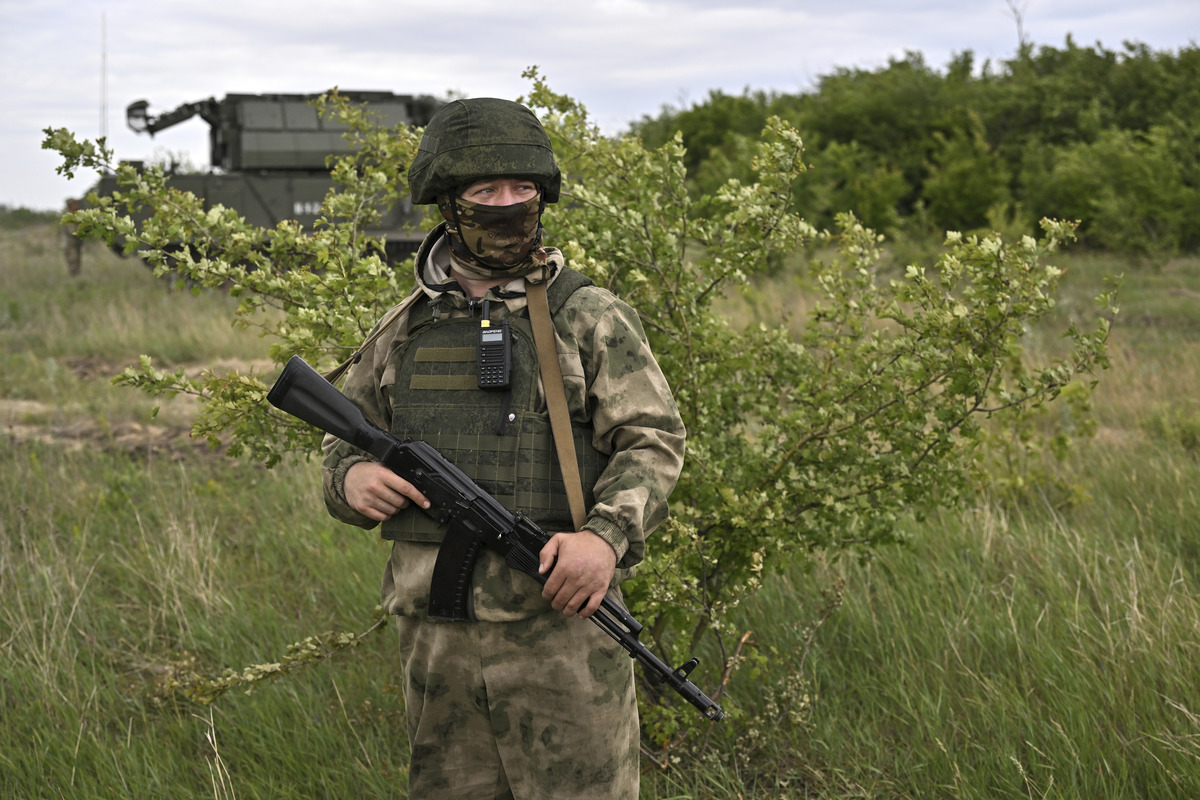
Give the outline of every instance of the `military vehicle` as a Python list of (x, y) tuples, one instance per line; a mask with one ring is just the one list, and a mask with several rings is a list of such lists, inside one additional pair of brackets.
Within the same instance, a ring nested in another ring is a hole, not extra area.
[[(229, 94), (220, 100), (213, 98), (187, 103), (158, 115), (151, 114), (149, 101), (139, 100), (127, 105), (126, 122), (134, 132), (154, 135), (197, 116), (210, 125), (210, 170), (203, 173), (172, 173), (169, 185), (194, 194), (203, 200), (206, 208), (219, 205), (237, 210), (250, 224), (270, 228), (286, 218), (298, 221), (304, 228), (312, 228), (325, 196), (334, 185), (326, 162), (327, 156), (349, 154), (351, 145), (344, 137), (346, 125), (320, 117), (311, 102), (320, 94)], [(401, 95), (379, 91), (341, 91), (352, 102), (365, 104), (383, 125), (392, 126), (399, 123), (423, 127), (444, 101), (428, 96)], [(384, 238), (388, 259), (393, 262), (409, 255), (419, 244), (421, 234), (408, 229), (419, 218), (405, 197), (383, 215), (377, 227), (365, 232)], [(117, 188), (115, 176), (104, 175), (94, 189), (99, 195), (109, 195)]]

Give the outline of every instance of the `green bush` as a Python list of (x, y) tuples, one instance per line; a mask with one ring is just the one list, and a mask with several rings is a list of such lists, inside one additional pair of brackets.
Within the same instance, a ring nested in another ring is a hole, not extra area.
[(1083, 221), (1080, 231), (1083, 241), (1102, 248), (1132, 253), (1145, 261), (1159, 265), (1180, 251), (1196, 226), (1195, 218), (1200, 211), (1200, 195), (1195, 187), (1186, 184), (1173, 153), (1176, 144), (1172, 129), (1157, 127), (1145, 135), (1129, 131), (1107, 130), (1093, 143), (1082, 143), (1054, 149), (1049, 156), (1053, 166), (1028, 188), (1036, 211), (1053, 208)]
[(1143, 424), (1144, 429), (1156, 441), (1171, 448), (1180, 448), (1194, 456), (1200, 455), (1200, 407), (1175, 403), (1162, 403), (1153, 408)]

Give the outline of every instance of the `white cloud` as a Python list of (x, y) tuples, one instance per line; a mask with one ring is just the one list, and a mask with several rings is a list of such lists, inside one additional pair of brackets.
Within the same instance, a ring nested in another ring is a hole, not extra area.
[[(120, 157), (140, 158), (159, 148), (191, 151), (193, 163), (207, 162), (207, 128), (197, 119), (148, 140), (125, 129), (124, 108), (131, 100), (146, 98), (157, 112), (190, 101), (229, 93), (318, 92), (334, 86), (412, 93), (518, 96), (530, 89), (520, 72), (535, 64), (554, 89), (582, 100), (605, 130), (615, 131), (663, 106), (702, 101), (711, 89), (802, 91), (836, 67), (877, 68), (909, 51), (921, 51), (930, 67), (942, 68), (953, 53), (971, 49), (979, 60), (1009, 58), (1016, 50), (1017, 28), (1005, 0), (920, 0), (906, 4), (869, 0), (851, 4), (789, 0), (606, 0), (508, 5), (482, 0), (368, 2), (181, 0), (150, 2), (80, 0), (0, 1), (0, 74), (5, 75), (0, 143), (8, 157), (0, 168), (0, 204), (57, 207), (65, 196), (82, 192), (90, 181), (55, 178), (55, 157), (38, 149), (42, 127), (64, 126), (91, 137), (100, 130), (101, 16), (107, 21), (108, 133)], [(1029, 0), (1021, 4), (1024, 30), (1036, 43), (1061, 47), (1069, 31), (1083, 47), (1098, 41), (1115, 50), (1123, 39), (1141, 40), (1156, 49), (1176, 49), (1194, 42), (1200, 31), (1200, 6), (1192, 0), (1150, 0), (1134, 6), (1113, 0)]]

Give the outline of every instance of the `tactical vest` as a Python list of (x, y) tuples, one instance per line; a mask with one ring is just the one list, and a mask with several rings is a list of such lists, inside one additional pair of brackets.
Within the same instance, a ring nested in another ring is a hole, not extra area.
[[(512, 341), (512, 373), (508, 390), (483, 390), (478, 387), (475, 346), (481, 319), (474, 317), (437, 318), (425, 297), (410, 309), (407, 340), (396, 349), (382, 382), (392, 384), (392, 433), (402, 439), (426, 440), (511, 511), (523, 513), (549, 533), (574, 529), (545, 403), (538, 400), (539, 360), (527, 314), (507, 316)], [(436, 543), (443, 539), (446, 530), (421, 511), (411, 507), (383, 522), (381, 532), (384, 539)], [(587, 509), (594, 503), (593, 487), (607, 463), (607, 458), (593, 447), (591, 426), (572, 421), (572, 429)], [(574, 290), (592, 283), (580, 273), (565, 267), (547, 291), (551, 315), (558, 327), (557, 313)]]

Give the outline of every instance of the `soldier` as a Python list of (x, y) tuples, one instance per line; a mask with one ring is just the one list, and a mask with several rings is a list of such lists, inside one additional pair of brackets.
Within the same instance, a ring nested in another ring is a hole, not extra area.
[[(667, 500), (682, 467), (685, 430), (635, 310), (565, 265), (561, 251), (543, 244), (541, 218), (545, 205), (559, 200), (561, 177), (547, 135), (533, 112), (515, 102), (472, 98), (449, 103), (430, 121), (408, 174), (413, 204), (437, 203), (444, 220), (427, 235), (416, 259), (418, 290), (387, 316), (348, 377), (343, 391), (377, 424), (399, 437), (426, 440), (513, 511), (525, 513), (553, 536), (540, 555), (545, 586), (509, 568), (490, 550), (481, 551), (472, 582), (473, 622), (432, 622), (426, 616), (431, 573), (443, 532), (422, 510), (429, 502), (411, 484), (343, 441), (327, 438), (323, 473), (326, 504), (334, 518), (366, 528), (381, 524), (382, 537), (394, 541), (383, 579), (382, 602), (397, 617), (411, 753), (409, 788), (413, 798), (637, 798), (639, 733), (631, 658), (596, 626), (585, 620), (643, 558), (646, 537), (667, 515)], [(565, 406), (578, 466), (578, 477), (563, 479), (548, 408), (556, 389), (541, 378), (553, 359)], [(485, 332), (508, 348), (512, 374), (485, 389), (475, 366)], [(553, 355), (542, 358), (529, 320), (543, 303), (553, 317)], [(583, 489), (574, 516), (566, 495), (571, 482)]]

